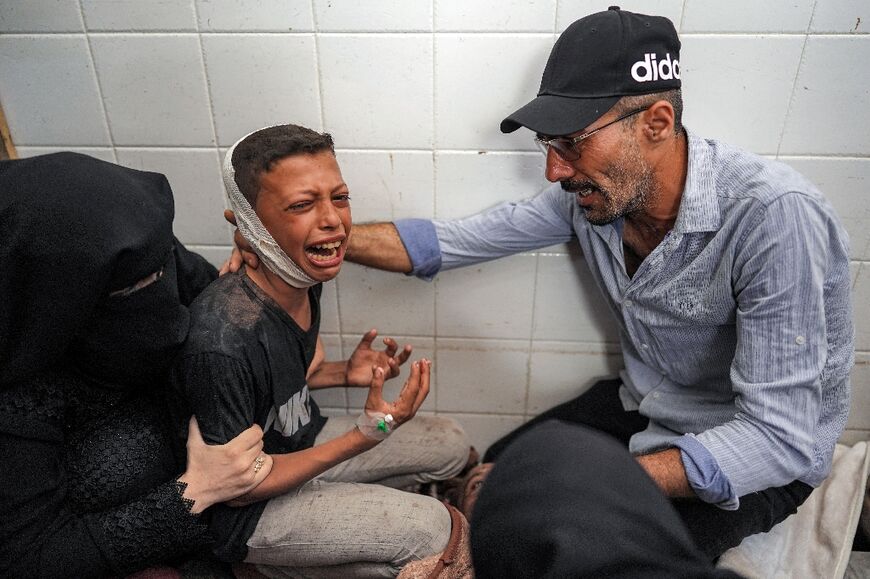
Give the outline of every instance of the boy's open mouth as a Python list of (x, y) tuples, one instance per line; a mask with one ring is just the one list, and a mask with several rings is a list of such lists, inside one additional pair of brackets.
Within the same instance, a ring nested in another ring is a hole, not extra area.
[(306, 247), (305, 251), (309, 258), (315, 261), (320, 261), (325, 262), (336, 258), (338, 254), (342, 241), (335, 241), (327, 243), (314, 245)]

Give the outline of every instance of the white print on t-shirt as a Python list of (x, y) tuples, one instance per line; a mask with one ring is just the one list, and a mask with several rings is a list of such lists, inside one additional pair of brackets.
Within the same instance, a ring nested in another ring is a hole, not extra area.
[(301, 428), (309, 423), (311, 419), (309, 401), (310, 403), (309, 390), (307, 384), (301, 390), (295, 394), (283, 405), (277, 410), (272, 407), (266, 421), (264, 430), (268, 431), (269, 428), (273, 426), (275, 430), (287, 437), (291, 436)]

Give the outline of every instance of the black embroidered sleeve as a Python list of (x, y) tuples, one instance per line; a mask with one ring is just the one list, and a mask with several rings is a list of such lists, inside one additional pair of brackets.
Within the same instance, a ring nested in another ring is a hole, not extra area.
[(112, 562), (116, 572), (125, 574), (142, 568), (144, 563), (169, 560), (180, 555), (194, 551), (210, 542), (210, 536), (206, 526), (199, 521), (199, 517), (190, 513), (193, 502), (183, 497), (186, 484), (178, 481), (170, 481), (158, 487), (141, 499), (131, 502), (105, 514), (101, 519), (99, 530), (107, 557)]
[[(207, 527), (198, 516), (191, 514), (191, 502), (183, 497), (185, 486), (160, 470), (144, 471), (133, 469), (135, 485), (105, 477), (95, 479), (116, 485), (106, 495), (114, 495), (117, 500), (92, 505), (80, 495), (96, 493), (96, 487), (70, 471), (88, 448), (71, 443), (101, 420), (116, 422), (118, 418), (105, 411), (93, 421), (70, 420), (69, 395), (63, 388), (30, 383), (27, 387), (0, 389), (0, 551), (0, 577), (97, 577), (124, 574), (153, 565), (167, 562), (179, 555), (193, 552), (211, 540)], [(122, 438), (119, 450), (113, 447), (102, 448), (98, 455), (114, 457), (130, 447), (127, 442), (140, 440), (134, 436), (116, 436), (112, 440)], [(96, 473), (100, 470), (84, 468), (79, 473)], [(137, 432), (142, 430), (139, 422), (131, 422)], [(134, 498), (125, 499), (120, 496), (129, 491)], [(131, 489), (144, 486), (144, 492)]]

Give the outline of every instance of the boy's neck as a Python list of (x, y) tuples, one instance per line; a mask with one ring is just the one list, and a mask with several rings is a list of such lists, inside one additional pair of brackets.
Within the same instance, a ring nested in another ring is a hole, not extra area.
[(248, 267), (244, 268), (246, 275), (284, 310), (303, 330), (307, 330), (311, 323), (311, 313), (308, 295), (308, 288), (297, 288), (290, 285), (269, 269), (265, 264), (261, 263), (259, 267), (255, 269)]

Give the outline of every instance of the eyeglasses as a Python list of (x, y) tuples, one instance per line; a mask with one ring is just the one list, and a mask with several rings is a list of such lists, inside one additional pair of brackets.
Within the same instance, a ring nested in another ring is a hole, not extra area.
[(536, 144), (541, 151), (546, 156), (550, 147), (554, 149), (558, 155), (566, 161), (575, 161), (579, 159), (581, 155), (577, 145), (584, 140), (607, 127), (646, 110), (646, 107), (633, 110), (602, 126), (573, 138), (559, 137), (544, 139), (536, 136), (534, 140)]

